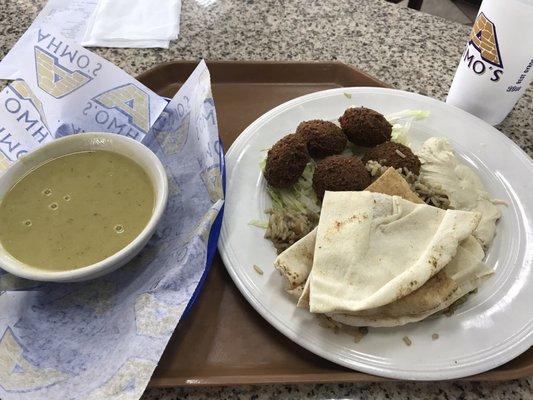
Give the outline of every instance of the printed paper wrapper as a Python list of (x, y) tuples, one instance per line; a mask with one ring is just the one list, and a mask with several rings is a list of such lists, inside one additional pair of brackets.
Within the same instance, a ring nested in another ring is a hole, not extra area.
[[(112, 131), (127, 135), (132, 132), (162, 160), (169, 177), (169, 198), (167, 208), (155, 235), (139, 255), (122, 268), (97, 280), (68, 284), (41, 283), (22, 279), (0, 271), (0, 398), (4, 400), (135, 400), (140, 398), (174, 329), (197, 295), (216, 247), (223, 207), (223, 153), (218, 137), (216, 114), (210, 87), (210, 77), (205, 63), (201, 62), (182, 88), (169, 103), (108, 62), (59, 36), (53, 36), (80, 56), (87, 56), (92, 69), (99, 68), (96, 74), (85, 74), (66, 58), (43, 44), (44, 31), (27, 32), (0, 65), (0, 75), (16, 80), (0, 94), (0, 149), (4, 156), (2, 163), (6, 165), (40, 144), (56, 137), (83, 131)], [(103, 110), (123, 128), (99, 124), (96, 115)], [(17, 114), (6, 109), (6, 105), (20, 104)], [(80, 83), (69, 86), (72, 76), (80, 77)], [(125, 87), (132, 89), (127, 96), (119, 90)], [(122, 94), (102, 99), (115, 90)], [(63, 81), (69, 88), (57, 88)], [(34, 135), (39, 126), (42, 133)]]
[[(91, 52), (46, 28), (41, 27), (27, 31), (0, 63), (0, 78), (15, 80), (0, 95), (0, 121), (7, 125), (0, 133), (0, 149), (10, 162), (29, 150), (56, 137), (86, 131), (101, 131), (118, 133), (141, 141), (167, 104), (166, 100), (153, 92), (116, 66)], [(11, 133), (12, 137), (5, 138), (4, 132)]]

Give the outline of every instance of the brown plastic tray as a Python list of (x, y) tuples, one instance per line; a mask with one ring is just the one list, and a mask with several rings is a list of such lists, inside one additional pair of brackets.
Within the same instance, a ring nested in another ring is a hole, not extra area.
[[(266, 322), (247, 302), (230, 279), (220, 258), (217, 254), (198, 300), (187, 319), (179, 325), (171, 339), (150, 383), (151, 387), (162, 387), (196, 385), (223, 385), (285, 383), (307, 383), (381, 381), (386, 379), (347, 369), (318, 357), (289, 340)], [(380, 81), (349, 66), (339, 63), (261, 62), (207, 62), (211, 74), (213, 93), (216, 104), (220, 135), (227, 150), (238, 135), (254, 120), (268, 110), (290, 99), (309, 93), (326, 89), (347, 86), (387, 86)], [(172, 97), (194, 68), (197, 62), (175, 62), (157, 66), (141, 75), (138, 79), (160, 95)], [(481, 381), (509, 380), (533, 374), (533, 348), (508, 363), (493, 370), (463, 379)]]

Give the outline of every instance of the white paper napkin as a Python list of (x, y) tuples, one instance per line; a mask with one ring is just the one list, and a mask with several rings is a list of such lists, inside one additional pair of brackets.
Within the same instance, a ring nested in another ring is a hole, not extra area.
[(87, 25), (82, 45), (87, 46), (116, 47), (159, 47), (168, 48), (169, 41), (178, 38), (181, 4), (181, 0), (160, 0), (156, 2), (152, 0), (99, 0), (97, 5)]

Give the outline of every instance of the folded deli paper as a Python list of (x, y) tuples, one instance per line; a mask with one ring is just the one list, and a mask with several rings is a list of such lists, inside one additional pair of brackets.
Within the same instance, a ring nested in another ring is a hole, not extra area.
[(98, 0), (48, 0), (46, 4), (39, 13), (30, 27), (30, 29), (37, 27), (48, 27), (53, 29), (65, 37), (77, 43), (82, 43), (87, 26), (87, 22), (91, 18), (98, 3)]
[[(155, 235), (137, 257), (120, 269), (99, 279), (82, 283), (66, 284), (42, 283), (21, 279), (4, 272), (0, 273), (0, 399), (8, 400), (135, 400), (140, 398), (174, 329), (197, 295), (216, 247), (223, 202), (223, 155), (217, 132), (216, 114), (210, 88), (210, 75), (202, 61), (146, 134), (135, 135), (162, 160), (169, 177), (169, 198), (167, 208)], [(100, 110), (129, 127), (134, 127), (135, 118), (122, 109), (116, 97), (115, 108), (106, 106), (96, 100), (101, 94), (128, 85), (151, 101), (142, 108), (145, 118), (156, 118), (154, 106), (164, 101), (121, 71), (88, 52), (71, 47), (73, 61), (60, 55), (65, 47), (56, 52), (37, 36), (23, 39), (14, 50), (19, 56), (9, 56), (9, 65), (2, 65), (3, 77), (7, 68), (23, 73), (9, 76), (27, 80), (15, 82), (2, 93), (0, 121), (0, 141), (9, 161), (38, 144), (33, 135), (39, 125), (47, 126), (47, 140), (83, 129), (124, 131), (94, 122)], [(47, 68), (71, 82), (69, 77), (91, 77), (83, 94), (78, 86), (65, 95), (70, 101), (55, 96), (54, 79), (49, 79), (43, 89), (33, 67), (46, 68), (31, 56), (35, 48), (46, 51), (50, 58)], [(77, 59), (85, 54), (91, 67), (76, 67)], [(6, 110), (6, 102), (21, 109), (16, 113)], [(25, 66), (17, 60), (26, 54)], [(55, 37), (56, 44), (65, 41)], [(74, 124), (77, 130), (66, 129)]]
[(179, 32), (181, 5), (181, 0), (160, 0), (156, 3), (151, 0), (49, 0), (33, 22), (31, 28), (38, 26), (51, 28), (77, 43), (87, 46), (114, 47), (157, 47), (168, 48), (170, 40), (177, 39)]
[(88, 22), (82, 45), (87, 46), (120, 47), (163, 47), (168, 48), (169, 41), (177, 38), (179, 31), (181, 0), (159, 0), (155, 8), (153, 0), (137, 0), (133, 2), (129, 0), (99, 0), (94, 12)]
[(178, 38), (179, 26), (179, 17), (181, 5), (181, 0), (159, 0), (156, 8), (152, 0), (137, 0), (133, 2), (129, 0), (99, 0), (91, 19), (87, 34), (95, 38), (129, 40), (140, 40), (149, 39), (170, 40)]
[(13, 130), (10, 137), (0, 141), (0, 149), (6, 158), (11, 161), (33, 147), (53, 139), (54, 136), (62, 136), (85, 131), (102, 131), (118, 133), (141, 141), (166, 105), (167, 101), (134, 79), (118, 67), (54, 32), (44, 28), (35, 28), (27, 31), (0, 63), (0, 79), (15, 79), (0, 95), (0, 122), (11, 121)]

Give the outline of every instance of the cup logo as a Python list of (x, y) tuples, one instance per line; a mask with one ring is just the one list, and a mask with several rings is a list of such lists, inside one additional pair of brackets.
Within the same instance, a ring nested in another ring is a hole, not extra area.
[(487, 62), (499, 68), (503, 68), (503, 65), (500, 53), (496, 32), (496, 28), (493, 22), (492, 22), (481, 12), (476, 19), (471, 33), (469, 39), (469, 44), (472, 44), (480, 53), (482, 59)]
[(503, 65), (497, 38), (495, 25), (481, 12), (476, 19), (464, 52), (462, 59), (462, 63), (474, 73), (479, 76), (485, 76), (493, 82), (499, 82), (504, 72)]
[(37, 46), (35, 46), (35, 60), (37, 80), (38, 85), (43, 91), (56, 98), (61, 98), (73, 92), (92, 80), (90, 76), (79, 70), (70, 70), (60, 64), (58, 58)]

